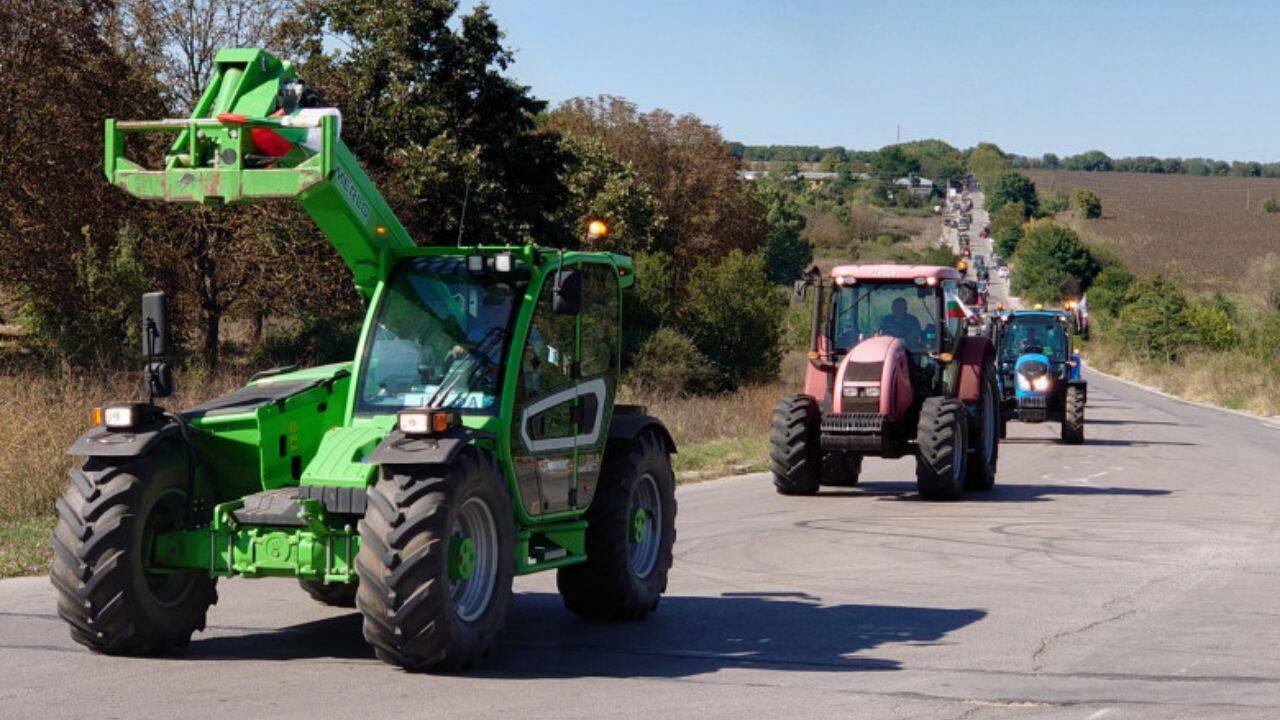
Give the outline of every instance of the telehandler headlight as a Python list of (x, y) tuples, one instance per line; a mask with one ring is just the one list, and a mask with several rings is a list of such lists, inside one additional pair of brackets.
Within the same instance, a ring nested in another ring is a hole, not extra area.
[(494, 256), (494, 270), (498, 273), (507, 273), (511, 272), (513, 265), (513, 259), (511, 253), (502, 253)]
[(398, 415), (398, 429), (406, 435), (415, 436), (413, 435), (423, 436), (443, 433), (455, 424), (455, 413), (448, 411), (419, 408), (400, 411)]
[(94, 422), (110, 429), (129, 429), (141, 423), (142, 417), (142, 405), (135, 403), (117, 403), (94, 409), (93, 416)]
[(484, 272), (484, 256), (480, 255), (472, 255), (467, 257), (467, 271), (473, 274), (478, 274)]

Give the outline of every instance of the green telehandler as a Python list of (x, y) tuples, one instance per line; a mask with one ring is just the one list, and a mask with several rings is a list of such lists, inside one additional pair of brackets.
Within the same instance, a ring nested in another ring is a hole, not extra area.
[[(368, 309), (353, 361), (306, 369), (280, 368), (257, 374), (245, 387), (186, 410), (170, 412), (154, 403), (173, 392), (164, 296), (153, 292), (142, 298), (148, 401), (108, 403), (95, 410), (95, 424), (68, 452), (82, 458), (59, 502), (51, 578), (59, 593), (58, 610), (75, 640), (99, 652), (127, 655), (162, 653), (183, 646), (204, 626), (218, 577), (295, 577), (312, 597), (327, 604), (359, 608), (365, 637), (383, 660), (413, 670), (444, 671), (468, 668), (491, 649), (513, 601), (513, 576), (554, 569), (565, 606), (577, 615), (599, 619), (639, 619), (657, 608), (671, 566), (676, 514), (671, 436), (643, 407), (614, 404), (619, 380), (624, 297), (635, 282), (631, 260), (618, 254), (554, 250), (529, 244), (498, 247), (417, 247), (340, 137), (340, 115), (303, 86), (291, 64), (255, 48), (220, 51), (212, 79), (189, 119), (105, 123), (105, 171), (110, 182), (137, 197), (189, 204), (231, 204), (294, 197), (322, 229), (351, 270)], [(155, 132), (177, 134), (161, 168), (149, 168), (126, 157), (126, 137)]]

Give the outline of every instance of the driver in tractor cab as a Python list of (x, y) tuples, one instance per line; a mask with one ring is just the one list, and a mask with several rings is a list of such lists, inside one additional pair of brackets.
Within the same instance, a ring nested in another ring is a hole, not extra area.
[(900, 339), (910, 348), (920, 346), (922, 335), (922, 328), (918, 319), (907, 311), (908, 304), (905, 298), (898, 297), (893, 300), (891, 306), (891, 314), (884, 316), (881, 320), (879, 326), (879, 333), (891, 335)]

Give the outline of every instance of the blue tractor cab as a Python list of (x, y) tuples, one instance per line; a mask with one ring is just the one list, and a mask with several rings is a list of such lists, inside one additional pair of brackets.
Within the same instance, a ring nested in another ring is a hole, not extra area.
[(1007, 421), (1013, 419), (1028, 423), (1061, 422), (1061, 442), (1068, 444), (1081, 444), (1084, 440), (1084, 410), (1087, 399), (1087, 384), (1083, 378), (1081, 358), (1075, 353), (1072, 340), (1075, 326), (1069, 313), (1058, 310), (1017, 310), (996, 312), (989, 329), (996, 351), (996, 359), (1002, 400), (1001, 433), (1003, 438)]

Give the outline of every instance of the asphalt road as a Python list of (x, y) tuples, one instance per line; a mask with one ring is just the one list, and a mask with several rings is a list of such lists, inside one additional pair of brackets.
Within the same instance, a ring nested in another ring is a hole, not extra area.
[(910, 461), (868, 461), (861, 487), (810, 498), (778, 497), (764, 474), (681, 487), (678, 552), (669, 594), (656, 614), (642, 623), (613, 625), (579, 622), (562, 609), (550, 575), (521, 579), (509, 630), (494, 656), (475, 673), (453, 677), (413, 676), (377, 662), (361, 640), (359, 615), (319, 607), (289, 581), (224, 581), (207, 630), (178, 658), (134, 659), (94, 656), (73, 643), (53, 610), (54, 592), (44, 577), (0, 581), (0, 717), (125, 718), (261, 717), (266, 718), (533, 717), (1158, 718), (1275, 717), (1280, 714), (1280, 582), (1279, 487), (1280, 429), (1260, 421), (1182, 403), (1093, 376), (1087, 445), (1068, 448), (1055, 443), (1056, 426), (1011, 424), (995, 490), (946, 504), (917, 500)]

